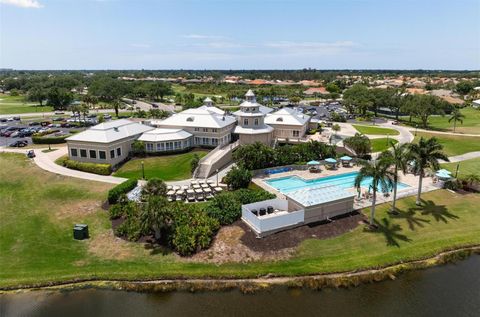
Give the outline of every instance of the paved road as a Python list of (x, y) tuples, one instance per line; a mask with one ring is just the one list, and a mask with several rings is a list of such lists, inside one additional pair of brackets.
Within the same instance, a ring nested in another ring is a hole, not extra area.
[[(155, 102), (153, 103), (159, 107), (155, 108), (154, 108), (151, 103), (139, 100), (134, 100), (135, 102), (134, 107), (137, 108), (137, 107), (141, 109), (142, 110), (147, 111), (151, 109), (157, 109), (164, 110), (170, 112), (174, 112), (175, 110), (175, 105), (169, 105), (159, 102)], [(134, 101), (131, 99), (125, 98), (122, 100), (130, 102)]]
[[(17, 116), (22, 118), (27, 117), (46, 117), (59, 116), (63, 116), (58, 114), (54, 112), (33, 112), (31, 113), (11, 114), (0, 114), (0, 118), (3, 117), (7, 118)], [(104, 113), (111, 113), (115, 111), (112, 109), (99, 109), (97, 110), (90, 110), (89, 114)], [(70, 111), (61, 111), (65, 114), (62, 115), (68, 115), (73, 113)]]

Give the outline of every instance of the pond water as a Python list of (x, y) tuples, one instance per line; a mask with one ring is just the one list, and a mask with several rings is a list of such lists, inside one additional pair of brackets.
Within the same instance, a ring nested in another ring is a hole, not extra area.
[(166, 316), (355, 316), (480, 316), (480, 256), (476, 255), (461, 262), (419, 271), (413, 271), (402, 275), (396, 280), (365, 285), (350, 289), (327, 289), (320, 291), (289, 289), (285, 287), (277, 287), (271, 290), (244, 295), (238, 291), (189, 293), (185, 292), (157, 293), (140, 293), (89, 289), (65, 292), (54, 292), (40, 291), (16, 294), (0, 295), (0, 316)]

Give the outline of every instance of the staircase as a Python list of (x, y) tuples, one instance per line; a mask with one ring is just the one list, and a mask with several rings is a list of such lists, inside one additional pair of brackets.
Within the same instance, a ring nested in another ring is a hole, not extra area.
[(215, 170), (219, 169), (231, 162), (232, 158), (232, 154), (235, 149), (239, 146), (239, 141), (230, 144), (224, 145), (220, 145), (210, 152), (199, 161), (199, 165), (195, 170), (193, 174), (193, 178), (207, 178), (215, 172)]

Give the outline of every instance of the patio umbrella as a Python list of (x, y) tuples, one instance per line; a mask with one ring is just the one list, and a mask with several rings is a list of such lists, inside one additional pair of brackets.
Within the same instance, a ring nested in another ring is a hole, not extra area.
[(187, 185), (183, 185), (182, 184), (181, 189), (186, 190), (189, 188)]
[(195, 183), (192, 187), (194, 188), (192, 189), (199, 189), (200, 187), (200, 185), (196, 184)]
[(211, 193), (211, 189), (209, 188), (207, 188), (203, 190), (205, 191), (203, 192), (207, 193)]
[(220, 187), (215, 187), (214, 189), (216, 193), (217, 191), (217, 193), (222, 191), (224, 190)]
[(184, 190), (179, 190), (175, 193), (178, 195), (183, 195), (185, 193)]
[(309, 165), (319, 165), (320, 163), (320, 162), (313, 160), (311, 161), (310, 161), (306, 164)]
[(333, 164), (337, 163), (337, 160), (332, 158), (328, 158), (324, 160), (326, 161), (325, 162)]
[(175, 191), (171, 190), (167, 192), (167, 194), (168, 196), (176, 194), (175, 193)]
[(180, 186), (176, 185), (175, 186), (174, 185), (172, 189), (175, 190), (175, 191), (180, 189)]
[(198, 193), (203, 193), (203, 190), (201, 189), (195, 189), (195, 193), (200, 194)]
[(208, 184), (212, 184), (215, 182), (212, 180), (207, 180), (206, 184), (207, 183)]
[(339, 159), (343, 161), (348, 161), (352, 160), (352, 157), (348, 156), (343, 156)]
[(191, 185), (198, 184), (198, 181), (197, 180), (193, 180), (189, 183), (193, 184)]
[(436, 173), (439, 173), (451, 175), (452, 174), (449, 170), (443, 169), (438, 170)]
[(445, 173), (441, 172), (437, 172), (435, 175), (439, 178), (446, 179), (450, 179), (452, 178), (450, 174)]
[(197, 182), (200, 184), (204, 184), (205, 182), (206, 181), (202, 179)]
[(167, 188), (167, 190), (171, 190), (173, 187), (170, 185), (168, 185)]
[(207, 184), (201, 184), (201, 187), (204, 188), (209, 188), (209, 185)]

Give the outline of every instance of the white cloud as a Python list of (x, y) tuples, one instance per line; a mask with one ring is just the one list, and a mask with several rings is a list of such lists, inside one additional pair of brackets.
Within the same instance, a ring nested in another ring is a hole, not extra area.
[(35, 0), (0, 0), (0, 3), (5, 4), (12, 5), (17, 7), (26, 8), (42, 8), (43, 6), (39, 1)]
[(189, 34), (181, 36), (184, 38), (193, 39), (207, 39), (212, 40), (225, 39), (225, 37), (223, 36), (212, 35), (194, 34)]

